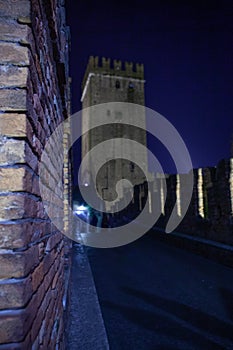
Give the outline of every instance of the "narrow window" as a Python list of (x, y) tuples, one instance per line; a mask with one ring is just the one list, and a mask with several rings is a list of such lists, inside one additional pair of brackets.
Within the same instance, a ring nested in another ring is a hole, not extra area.
[(135, 166), (136, 165), (132, 162), (130, 162), (130, 172), (134, 172)]
[(129, 89), (134, 89), (134, 84), (131, 82), (129, 82), (129, 86), (128, 84)]
[(128, 102), (134, 102), (134, 86), (132, 82), (129, 82), (128, 87)]
[(115, 84), (115, 86), (118, 90), (120, 87), (120, 83), (118, 79)]

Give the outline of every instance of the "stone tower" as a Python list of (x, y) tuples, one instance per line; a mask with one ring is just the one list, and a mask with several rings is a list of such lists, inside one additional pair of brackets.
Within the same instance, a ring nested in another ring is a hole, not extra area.
[[(82, 108), (84, 109), (82, 117), (82, 123), (83, 129), (89, 129), (93, 128), (93, 123), (95, 119), (94, 112), (89, 109), (85, 110), (88, 107), (110, 102), (127, 102), (144, 106), (144, 68), (142, 64), (135, 64), (102, 58), (101, 63), (98, 57), (91, 56), (89, 60), (82, 84)], [(110, 109), (107, 104), (104, 114), (114, 119), (115, 123), (111, 123), (107, 125), (93, 129), (84, 135), (82, 139), (82, 158), (96, 145), (106, 140), (116, 138), (126, 138), (137, 141), (146, 147), (145, 114), (140, 112), (140, 116), (134, 111), (133, 118), (140, 120), (140, 128), (128, 125), (123, 125), (124, 121), (124, 112), (120, 111), (117, 106), (110, 105)], [(97, 181), (97, 185), (98, 191), (104, 199), (113, 200), (115, 191), (114, 189), (117, 181), (125, 178), (135, 185), (145, 181), (145, 175), (139, 167), (129, 160), (124, 160), (124, 154), (122, 154), (121, 159), (109, 160), (108, 164), (99, 171)], [(147, 155), (145, 151), (140, 155), (142, 163), (147, 167)], [(84, 169), (82, 175), (84, 183), (90, 180)], [(134, 121), (132, 118), (132, 125), (134, 125)], [(134, 151), (132, 148), (132, 155)]]

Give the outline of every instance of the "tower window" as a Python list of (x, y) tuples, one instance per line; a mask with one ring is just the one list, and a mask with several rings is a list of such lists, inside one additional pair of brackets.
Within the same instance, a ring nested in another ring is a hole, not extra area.
[(128, 87), (128, 102), (134, 102), (134, 92), (135, 92), (133, 83), (131, 82), (129, 82)]
[(120, 83), (118, 79), (115, 84), (115, 86), (118, 90), (120, 87)]
[(130, 172), (134, 172), (135, 168), (135, 164), (132, 162), (130, 162)]
[(131, 82), (129, 82), (128, 88), (130, 89), (134, 89), (134, 84)]

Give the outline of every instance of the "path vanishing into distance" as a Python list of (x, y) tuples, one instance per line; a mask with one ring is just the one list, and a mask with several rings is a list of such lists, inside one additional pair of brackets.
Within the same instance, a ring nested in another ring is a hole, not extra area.
[[(156, 232), (150, 232), (131, 244), (116, 248), (107, 249), (85, 248), (89, 261), (95, 284), (106, 333), (102, 335), (102, 339), (107, 336), (108, 346), (103, 345), (95, 348), (102, 349), (121, 350), (157, 350), (173, 350), (177, 349), (196, 350), (233, 349), (233, 269), (181, 249), (160, 242), (156, 237)], [(94, 349), (91, 343), (80, 347), (88, 350)], [(86, 325), (87, 330), (93, 323), (93, 319), (88, 319)], [(74, 346), (70, 349), (79, 348)], [(73, 316), (75, 319), (75, 309)]]

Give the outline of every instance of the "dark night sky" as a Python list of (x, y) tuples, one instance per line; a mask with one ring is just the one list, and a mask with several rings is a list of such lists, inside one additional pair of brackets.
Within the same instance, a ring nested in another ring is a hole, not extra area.
[[(220, 159), (230, 157), (230, 144), (233, 132), (233, 0), (209, 1), (174, 1), (170, 0), (152, 1), (123, 1), (66, 0), (67, 8), (67, 20), (71, 30), (71, 39), (70, 73), (72, 77), (73, 113), (81, 109), (80, 97), (81, 93), (81, 83), (89, 55), (109, 57), (129, 61), (144, 63), (146, 83), (145, 87), (146, 105), (165, 116), (177, 129), (188, 147), (194, 167), (216, 165)], [(170, 158), (161, 145), (156, 143), (151, 147), (156, 149), (157, 155), (166, 172), (174, 172), (174, 167)]]

